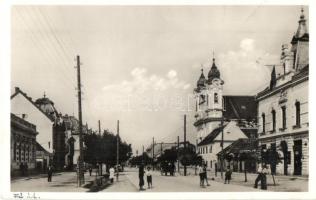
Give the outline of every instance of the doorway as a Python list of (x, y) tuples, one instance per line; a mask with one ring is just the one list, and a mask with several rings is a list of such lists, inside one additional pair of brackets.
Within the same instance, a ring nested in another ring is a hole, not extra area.
[(294, 141), (294, 147), (293, 145), (294, 155), (294, 175), (302, 175), (302, 140), (298, 140)]
[(284, 175), (288, 175), (288, 163), (289, 165), (288, 161), (289, 157), (287, 156), (289, 156), (288, 151), (288, 147), (286, 142), (284, 141), (282, 141), (280, 145), (281, 145), (281, 147), (283, 154), (283, 161), (284, 171)]

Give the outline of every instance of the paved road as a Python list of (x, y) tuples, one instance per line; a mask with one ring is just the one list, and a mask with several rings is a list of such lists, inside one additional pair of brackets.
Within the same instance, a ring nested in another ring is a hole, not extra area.
[[(77, 187), (77, 180), (76, 173), (74, 172), (62, 172), (64, 173), (59, 173), (54, 175), (52, 178), (52, 182), (47, 182), (47, 178), (46, 175), (40, 175), (27, 178), (21, 178), (14, 180), (11, 181), (11, 191), (14, 192), (85, 192), (89, 190), (87, 188)], [(86, 173), (85, 178), (87, 181), (92, 180), (93, 177), (89, 177), (88, 173)]]
[[(222, 192), (226, 191), (247, 192), (251, 191), (254, 192), (260, 192), (261, 190), (243, 186), (228, 184), (224, 184), (219, 182), (213, 181), (209, 181), (211, 186), (203, 188), (199, 187), (199, 180), (198, 176), (173, 176), (175, 177), (167, 176), (161, 176), (159, 172), (153, 172), (153, 189), (148, 189), (140, 192)], [(138, 174), (137, 169), (127, 169), (120, 177), (118, 182), (114, 181), (114, 183), (101, 192), (134, 192), (138, 191)]]

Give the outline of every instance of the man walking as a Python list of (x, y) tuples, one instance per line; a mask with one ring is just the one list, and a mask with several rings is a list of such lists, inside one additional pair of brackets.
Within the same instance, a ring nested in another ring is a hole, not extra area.
[(262, 165), (260, 162), (257, 170), (258, 177), (257, 175), (257, 179), (256, 177), (255, 182), (254, 188), (257, 188), (258, 187), (258, 183), (259, 181), (262, 185)]
[(207, 185), (208, 186), (210, 186), (209, 182), (208, 184), (207, 170), (206, 164), (204, 164), (203, 167), (203, 171), (205, 182)]
[(52, 182), (52, 176), (53, 170), (51, 165), (49, 165), (47, 173), (48, 173), (48, 182)]
[(144, 184), (144, 167), (143, 162), (141, 165), (140, 163), (139, 170), (139, 188), (140, 186), (139, 190), (146, 190), (143, 188)]

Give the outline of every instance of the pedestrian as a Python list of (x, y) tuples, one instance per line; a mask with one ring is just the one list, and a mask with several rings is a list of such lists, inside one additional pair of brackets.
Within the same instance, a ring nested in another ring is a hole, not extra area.
[(48, 182), (52, 182), (52, 178), (53, 170), (51, 165), (50, 164), (47, 171), (48, 175)]
[(201, 163), (198, 167), (198, 171), (200, 180), (200, 187), (204, 187), (204, 178), (203, 169), (201, 165)]
[(109, 178), (111, 183), (113, 183), (114, 178), (115, 170), (112, 165), (109, 170)]
[(28, 164), (26, 162), (24, 166), (25, 166), (25, 175), (28, 176)]
[(226, 184), (226, 181), (229, 185), (231, 178), (232, 172), (230, 168), (230, 166), (228, 166), (225, 173), (225, 180), (224, 184)]
[(147, 167), (147, 169), (145, 173), (146, 173), (148, 187), (149, 188), (147, 189), (152, 188), (152, 175), (151, 168), (149, 167)]
[(21, 176), (24, 176), (24, 164), (22, 163), (20, 163), (19, 170), (20, 168)]
[(89, 170), (89, 174), (91, 177), (92, 171), (92, 167), (90, 165)]
[(257, 178), (255, 180), (254, 188), (257, 188), (258, 187), (258, 183), (259, 181), (262, 185), (262, 172), (263, 168), (262, 170), (262, 165), (260, 162), (257, 170), (258, 177), (257, 175)]
[(143, 188), (144, 184), (144, 165), (142, 162), (139, 167), (139, 186), (140, 188), (138, 189), (142, 190), (146, 190)]
[(209, 186), (211, 185), (208, 183), (207, 172), (207, 168), (205, 163), (203, 166), (203, 173), (204, 179), (208, 187)]
[(263, 165), (262, 172), (261, 185), (261, 189), (266, 190), (267, 190), (267, 179), (266, 175), (268, 174), (268, 170), (266, 165)]

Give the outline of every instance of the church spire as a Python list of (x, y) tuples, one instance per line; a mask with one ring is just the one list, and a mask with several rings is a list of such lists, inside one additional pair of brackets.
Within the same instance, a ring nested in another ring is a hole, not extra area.
[(298, 28), (296, 32), (296, 34), (295, 32), (291, 43), (296, 45), (297, 41), (309, 41), (309, 35), (307, 29), (305, 16), (303, 7), (302, 9), (301, 7), (301, 13), (300, 18), (298, 22)]

